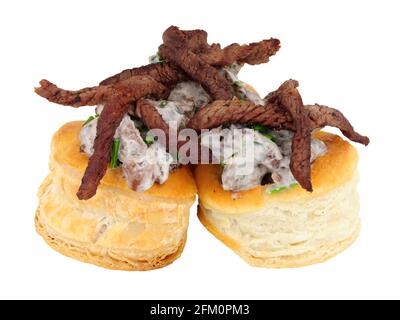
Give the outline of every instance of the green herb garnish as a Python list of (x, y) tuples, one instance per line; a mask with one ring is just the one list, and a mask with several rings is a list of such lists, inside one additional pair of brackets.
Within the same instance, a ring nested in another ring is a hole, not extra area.
[(264, 126), (260, 124), (253, 124), (255, 125), (251, 125), (251, 127), (252, 129), (261, 133), (269, 132), (268, 131), (268, 129)]
[(278, 193), (284, 190), (288, 189), (297, 185), (299, 184), (296, 183), (294, 183), (288, 186), (283, 186), (274, 188), (268, 191), (269, 195), (270, 194)]
[(169, 103), (165, 100), (161, 100), (159, 105), (162, 109), (164, 107)]
[(89, 118), (83, 123), (82, 127), (83, 127), (93, 120), (99, 117), (99, 115), (97, 114), (94, 116), (89, 116)]
[(116, 168), (119, 166), (118, 155), (120, 147), (120, 139), (116, 139), (113, 141), (112, 150), (112, 154), (110, 164), (111, 168), (115, 169)]
[(144, 142), (148, 145), (150, 145), (154, 143), (154, 136), (153, 136), (149, 134), (148, 133), (144, 139)]
[(236, 81), (232, 84), (235, 86), (240, 88), (244, 86), (243, 85), (242, 81)]
[(275, 142), (275, 138), (273, 134), (272, 134), (268, 128), (263, 125), (259, 124), (253, 124), (255, 125), (251, 125), (250, 128), (260, 133), (265, 137), (274, 142)]
[(265, 133), (267, 134), (263, 134), (263, 136), (274, 142), (275, 142), (275, 141), (274, 137), (272, 133)]

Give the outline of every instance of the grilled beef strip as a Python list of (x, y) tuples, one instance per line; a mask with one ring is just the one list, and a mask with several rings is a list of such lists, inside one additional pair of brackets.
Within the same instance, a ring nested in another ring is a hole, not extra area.
[(180, 68), (194, 80), (200, 83), (209, 94), (215, 99), (227, 100), (233, 98), (232, 86), (229, 80), (225, 77), (215, 68), (209, 65), (198, 57), (196, 54), (184, 47), (178, 48), (166, 45), (162, 45), (159, 49), (160, 55), (179, 66)]
[[(290, 114), (275, 104), (267, 103), (264, 105), (256, 105), (249, 101), (245, 101), (234, 98), (228, 101), (218, 100), (199, 110), (193, 118), (189, 122), (187, 127), (199, 131), (202, 129), (209, 129), (217, 127), (224, 124), (236, 123), (245, 124), (261, 124), (276, 130), (284, 129), (294, 131), (295, 127)], [(309, 117), (311, 130), (321, 128), (327, 126), (331, 126), (340, 129), (344, 136), (352, 141), (366, 145), (369, 145), (369, 138), (356, 132), (350, 123), (341, 112), (336, 109), (321, 105), (316, 104), (314, 105), (306, 105), (305, 109)]]
[[(260, 42), (241, 46), (237, 44), (233, 44), (222, 49), (219, 44), (215, 44), (209, 45), (207, 41), (207, 32), (200, 30), (181, 31), (176, 27), (172, 26), (165, 31), (163, 35), (164, 43), (168, 43), (172, 47), (182, 47), (183, 45), (189, 50), (197, 55), (207, 64), (220, 67), (236, 62), (241, 63), (257, 64), (267, 62), (270, 56), (274, 55), (280, 49), (280, 42), (276, 39), (264, 40)], [(187, 80), (187, 75), (172, 63), (167, 61), (160, 63), (147, 65), (137, 68), (127, 69), (119, 73), (100, 82), (100, 85), (107, 85), (116, 83), (138, 75), (147, 75), (152, 77), (156, 80), (169, 87), (179, 82)], [(211, 77), (216, 76), (219, 81), (225, 85), (225, 92), (229, 92), (227, 81), (216, 74), (214, 69), (211, 76), (207, 75), (203, 75), (207, 82), (213, 83)], [(220, 98), (229, 96), (226, 93), (222, 95), (216, 94)], [(212, 86), (216, 86), (215, 82)]]
[(157, 97), (161, 97), (165, 96), (166, 88), (151, 77), (147, 76), (135, 76), (114, 85), (101, 86), (74, 91), (70, 91), (64, 90), (45, 80), (41, 80), (41, 87), (36, 89), (37, 93), (52, 102), (77, 107), (84, 105), (92, 105), (102, 103), (106, 103), (97, 123), (97, 130), (94, 145), (94, 152), (90, 159), (77, 195), (79, 199), (89, 199), (95, 195), (98, 186), (105, 173), (110, 160), (113, 137), (124, 115), (128, 110), (131, 102), (139, 99), (144, 96), (151, 95)]
[(115, 85), (119, 85), (125, 87), (129, 87), (133, 95), (135, 91), (139, 92), (158, 93), (157, 97), (161, 98), (165, 97), (166, 91), (164, 86), (149, 76), (133, 76), (119, 83), (112, 85), (103, 85), (81, 89), (76, 91), (66, 90), (59, 88), (54, 84), (46, 80), (41, 80), (40, 83), (41, 87), (35, 88), (35, 92), (42, 97), (53, 103), (75, 107), (88, 106), (96, 105), (109, 100), (114, 93)]
[(143, 76), (149, 76), (166, 86), (170, 87), (181, 81), (186, 81), (187, 77), (178, 67), (168, 62), (164, 62), (160, 63), (157, 63), (145, 65), (140, 67), (131, 69), (127, 69), (100, 82), (100, 85), (107, 85), (114, 84), (121, 81), (129, 79), (131, 77), (140, 75)]
[(116, 99), (109, 102), (105, 103), (103, 110), (98, 120), (96, 136), (94, 143), (94, 153), (90, 158), (78, 191), (76, 196), (81, 200), (87, 200), (91, 198), (96, 194), (97, 188), (105, 174), (111, 158), (112, 146), (113, 139), (115, 132), (119, 125), (128, 108), (128, 104), (122, 99)]
[(217, 43), (209, 45), (207, 39), (207, 32), (200, 30), (185, 31), (173, 26), (171, 26), (164, 32), (163, 37), (164, 44), (174, 47), (179, 47), (186, 43), (186, 47), (191, 51), (196, 54), (205, 62), (210, 65), (217, 67), (222, 67), (236, 62), (240, 64), (246, 63), (252, 65), (264, 63), (268, 62), (270, 57), (275, 54), (280, 48), (280, 40), (272, 38), (268, 40), (264, 40), (246, 45), (241, 45), (234, 43), (222, 49), (221, 45)]
[(312, 129), (318, 128), (322, 128), (326, 126), (337, 127), (342, 133), (342, 134), (352, 141), (363, 144), (363, 145), (367, 146), (370, 141), (368, 137), (362, 135), (355, 131), (352, 125), (347, 119), (339, 110), (323, 105), (316, 104), (314, 105), (306, 105), (305, 107), (308, 114), (311, 124)]
[(311, 137), (310, 122), (306, 111), (303, 104), (302, 99), (297, 89), (298, 85), (298, 82), (294, 80), (288, 80), (281, 85), (279, 89), (269, 94), (265, 100), (270, 103), (277, 104), (289, 113), (292, 119), (295, 128), (292, 143), (292, 150), (290, 162), (290, 168), (293, 175), (300, 185), (309, 192), (312, 192), (311, 173), (311, 166), (310, 162), (311, 156)]

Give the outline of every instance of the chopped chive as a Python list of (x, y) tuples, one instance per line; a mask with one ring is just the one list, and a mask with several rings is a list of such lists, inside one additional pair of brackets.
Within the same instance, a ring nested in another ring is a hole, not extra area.
[(282, 191), (293, 187), (297, 185), (297, 183), (293, 183), (288, 186), (283, 186), (274, 188), (268, 191), (269, 194), (272, 194), (277, 193)]
[(264, 136), (270, 140), (274, 142), (275, 142), (275, 139), (272, 133), (267, 133), (262, 135)]
[(262, 133), (267, 131), (268, 129), (264, 126), (260, 124), (255, 124), (251, 126), (252, 129), (256, 131), (262, 132)]
[(115, 169), (116, 168), (117, 168), (119, 164), (118, 160), (118, 156), (120, 145), (120, 139), (116, 139), (113, 141), (112, 150), (112, 154), (110, 164), (111, 168)]
[(243, 85), (242, 81), (236, 81), (232, 84), (235, 86), (241, 88), (239, 87), (243, 87)]
[(289, 187), (284, 186), (282, 187), (278, 187), (270, 190), (269, 193), (270, 194), (277, 193), (287, 189)]
[(145, 136), (144, 142), (148, 145), (150, 145), (154, 143), (154, 136), (153, 136), (149, 134)]
[(274, 142), (275, 142), (275, 138), (273, 134), (272, 134), (268, 128), (263, 125), (259, 124), (255, 124), (250, 126), (253, 130), (258, 131), (260, 133), (265, 137)]
[(83, 127), (93, 120), (99, 117), (99, 115), (97, 114), (94, 116), (92, 116), (92, 115), (88, 117), (88, 119), (83, 123), (82, 127)]
[(164, 107), (169, 103), (165, 100), (161, 100), (159, 105), (162, 109)]

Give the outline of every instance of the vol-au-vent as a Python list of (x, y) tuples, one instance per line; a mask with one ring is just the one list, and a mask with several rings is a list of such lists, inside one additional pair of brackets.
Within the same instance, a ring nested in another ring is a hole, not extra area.
[(319, 131), (326, 126), (336, 127), (351, 141), (367, 145), (370, 140), (356, 131), (340, 110), (318, 104), (304, 105), (298, 88), (299, 82), (290, 79), (263, 98), (250, 86), (239, 79), (239, 72), (246, 64), (255, 65), (267, 62), (280, 49), (280, 40), (272, 38), (244, 45), (234, 43), (225, 47), (207, 42), (207, 32), (200, 30), (184, 31), (172, 26), (165, 31), (157, 54), (152, 56), (148, 65), (125, 70), (100, 82), (98, 86), (73, 91), (61, 89), (46, 79), (41, 81), (36, 93), (54, 103), (74, 107), (97, 106), (86, 121), (67, 123), (53, 137), (50, 162), (50, 173), (39, 188), (39, 205), (36, 215), (36, 228), (50, 246), (68, 256), (111, 269), (134, 270), (148, 270), (165, 266), (178, 258), (184, 247), (187, 233), (189, 210), (199, 192), (198, 216), (207, 229), (252, 265), (268, 267), (295, 267), (323, 261), (342, 251), (354, 241), (360, 229), (357, 184), (357, 153), (354, 147), (338, 136)]

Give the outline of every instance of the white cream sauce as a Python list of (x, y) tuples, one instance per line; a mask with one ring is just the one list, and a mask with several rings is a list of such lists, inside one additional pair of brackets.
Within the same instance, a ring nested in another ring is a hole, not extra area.
[(208, 104), (211, 100), (210, 96), (205, 91), (200, 84), (192, 81), (186, 81), (177, 84), (170, 94), (167, 100), (161, 100), (157, 101), (153, 100), (147, 100), (155, 107), (162, 117), (164, 121), (168, 124), (170, 128), (179, 129), (177, 130), (184, 128), (188, 121), (195, 113), (198, 109)]
[(233, 88), (237, 96), (241, 99), (249, 100), (250, 101), (257, 105), (264, 105), (264, 100), (260, 97), (258, 93), (250, 89), (246, 84), (239, 80), (238, 74), (242, 66), (235, 63), (222, 69), (225, 73), (227, 77), (233, 84)]
[(251, 129), (235, 125), (231, 125), (229, 129), (217, 128), (202, 134), (201, 141), (202, 145), (211, 149), (214, 155), (221, 163), (224, 167), (222, 175), (222, 183), (225, 190), (239, 191), (249, 189), (261, 184), (261, 180), (266, 173), (278, 169), (280, 160), (282, 159), (282, 155), (277, 145), (267, 138), (258, 132)]
[(185, 112), (185, 108), (192, 108), (189, 106), (185, 106), (181, 103), (171, 101), (163, 100), (157, 101), (148, 99), (149, 102), (155, 107), (162, 118), (169, 126), (170, 128), (175, 129), (180, 129), (185, 126), (189, 119)]
[[(267, 186), (267, 191), (273, 190), (279, 188), (287, 188), (297, 183), (290, 169), (290, 162), (291, 150), (292, 144), (293, 132), (286, 130), (273, 131), (274, 139), (282, 152), (283, 158), (280, 162), (278, 170), (273, 171), (271, 176), (273, 183)], [(310, 161), (313, 162), (319, 157), (326, 153), (327, 149), (326, 145), (322, 141), (311, 138), (311, 157)]]
[[(259, 132), (249, 128), (245, 128), (235, 125), (231, 125), (230, 128), (222, 129), (221, 127), (213, 129), (201, 135), (201, 144), (206, 147), (212, 150), (213, 156), (219, 159), (224, 168), (222, 175), (222, 185), (225, 190), (238, 191), (250, 189), (260, 185), (263, 178), (267, 173), (270, 173), (274, 183), (268, 185), (267, 190), (271, 190), (282, 187), (289, 187), (297, 182), (293, 176), (289, 168), (293, 133), (285, 130), (277, 131), (273, 131), (274, 142), (263, 135)], [(327, 149), (323, 142), (312, 138), (311, 143), (311, 162), (325, 153)]]
[(177, 102), (182, 103), (186, 105), (190, 105), (196, 109), (201, 108), (209, 103), (211, 99), (207, 92), (203, 88), (201, 85), (196, 82), (192, 81), (186, 81), (177, 84), (170, 94), (168, 100)]

